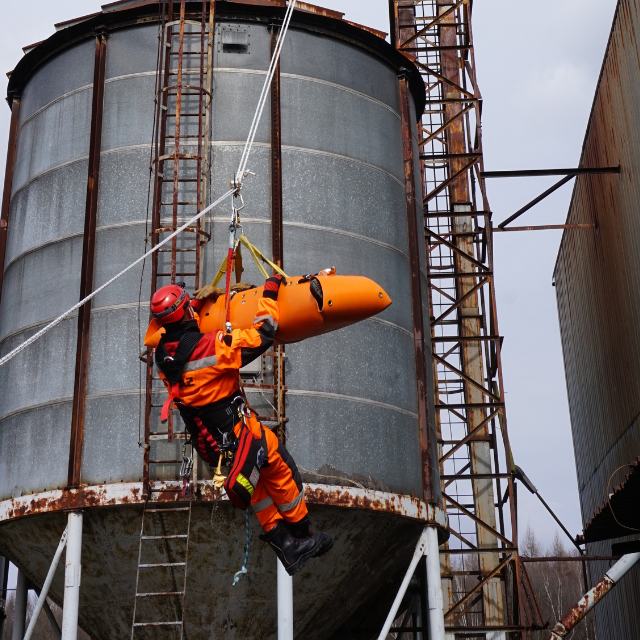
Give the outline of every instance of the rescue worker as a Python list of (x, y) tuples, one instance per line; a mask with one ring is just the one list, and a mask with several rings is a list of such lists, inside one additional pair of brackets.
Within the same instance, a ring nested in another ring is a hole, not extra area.
[(293, 575), (302, 568), (308, 559), (325, 553), (334, 545), (331, 536), (325, 533), (311, 531), (301, 478), (293, 458), (270, 429), (263, 426), (247, 403), (239, 388), (239, 369), (262, 355), (273, 344), (279, 321), (278, 292), (284, 280), (280, 275), (267, 279), (252, 328), (246, 330), (234, 329), (231, 334), (223, 331), (201, 334), (189, 297), (183, 285), (164, 286), (151, 299), (151, 315), (166, 331), (155, 351), (155, 361), (160, 377), (167, 388), (169, 396), (162, 410), (162, 421), (167, 419), (171, 403), (179, 410), (193, 443), (203, 460), (215, 467), (222, 452), (232, 452), (233, 458), (230, 472), (224, 483), (225, 492), (235, 506), (244, 510), (251, 505), (265, 531), (260, 537), (271, 546), (289, 574)]

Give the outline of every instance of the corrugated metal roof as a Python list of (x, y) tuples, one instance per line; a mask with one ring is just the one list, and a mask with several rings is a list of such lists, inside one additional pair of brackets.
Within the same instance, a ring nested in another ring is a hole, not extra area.
[(627, 475), (623, 483), (616, 487), (607, 502), (590, 518), (584, 529), (584, 534), (580, 537), (583, 542), (590, 543), (624, 537), (636, 533), (640, 533), (640, 456), (631, 466), (631, 471)]

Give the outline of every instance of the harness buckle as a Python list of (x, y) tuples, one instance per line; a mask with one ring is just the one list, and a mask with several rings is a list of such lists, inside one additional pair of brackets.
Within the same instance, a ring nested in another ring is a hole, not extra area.
[(237, 440), (233, 431), (233, 430), (222, 433), (222, 443), (219, 447), (221, 454), (230, 455), (237, 449)]
[(183, 458), (182, 463), (179, 474), (180, 478), (190, 479), (193, 467), (193, 448), (190, 456), (188, 457), (186, 454), (186, 447), (192, 443), (186, 442), (183, 447)]
[[(190, 488), (190, 483), (193, 467), (193, 446), (191, 441), (185, 441), (183, 448), (183, 458), (180, 470), (179, 475), (183, 480), (183, 485), (182, 496), (184, 497), (189, 494)], [(191, 445), (191, 456), (187, 458), (186, 451), (187, 445)]]

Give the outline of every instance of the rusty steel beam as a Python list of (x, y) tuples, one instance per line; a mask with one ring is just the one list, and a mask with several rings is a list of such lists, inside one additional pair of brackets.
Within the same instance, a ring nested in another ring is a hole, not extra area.
[[(179, 174), (180, 159), (186, 159), (186, 154), (180, 152), (180, 138), (182, 103), (183, 81), (183, 61), (186, 7), (186, 0), (181, 0), (180, 7), (178, 53), (178, 64), (176, 88), (176, 100), (174, 128), (173, 175), (172, 224), (174, 230), (178, 228), (179, 184), (180, 172)], [(171, 283), (175, 284), (177, 273), (177, 260), (176, 253), (178, 240), (176, 236), (172, 240), (171, 269)], [(200, 122), (202, 117), (199, 112), (198, 117)], [(170, 85), (165, 92), (169, 93)], [(172, 421), (170, 420), (170, 428), (172, 428)], [(198, 237), (195, 242), (199, 242)]]
[(560, 640), (568, 635), (571, 631), (618, 583), (627, 572), (640, 561), (640, 552), (623, 556), (613, 567), (608, 570), (600, 581), (573, 607), (567, 613), (553, 628), (547, 640)]
[(504, 229), (509, 224), (521, 216), (536, 205), (563, 186), (575, 177), (574, 175), (568, 175), (528, 203), (511, 216), (498, 225), (498, 229)]
[[(83, 299), (93, 291), (94, 278), (98, 195), (106, 67), (107, 33), (101, 33), (96, 36), (94, 77), (86, 203), (80, 291), (79, 300)], [(68, 487), (80, 486), (81, 478), (82, 450), (86, 400), (89, 357), (92, 300), (79, 309), (76, 360), (68, 473)]]
[(442, 24), (445, 18), (453, 18), (453, 22), (455, 23), (455, 12), (461, 5), (465, 4), (470, 0), (459, 0), (453, 4), (450, 2), (443, 2), (439, 5), (448, 7), (425, 26), (408, 39), (400, 44), (400, 48), (402, 49), (418, 38), (424, 35), (437, 24)]
[(496, 575), (515, 557), (514, 554), (511, 554), (505, 559), (485, 577), (469, 592), (453, 606), (450, 610), (445, 613), (445, 618), (446, 618), (452, 615), (454, 611), (470, 599), (475, 593), (481, 589)]
[(12, 187), (19, 126), (20, 97), (13, 96), (11, 107), (11, 117), (9, 133), (2, 205), (0, 216), (0, 304), (2, 297), (2, 291), (7, 238)]
[(499, 228), (494, 228), (492, 232), (506, 232), (529, 231), (554, 230), (581, 229), (595, 229), (597, 224), (587, 223), (582, 224), (549, 225), (534, 226)]
[(574, 562), (597, 561), (606, 561), (619, 560), (621, 556), (547, 556), (545, 557), (520, 557), (519, 560), (525, 563), (534, 563), (557, 562)]
[(499, 178), (522, 177), (566, 176), (588, 175), (601, 174), (621, 174), (621, 169), (620, 165), (615, 167), (587, 168), (553, 169), (533, 170), (517, 170), (495, 171), (483, 171), (479, 174), (484, 178)]
[[(276, 67), (271, 86), (271, 214), (272, 258), (273, 262), (282, 269), (284, 264), (283, 245), (283, 192), (282, 159), (281, 93), (281, 63), (279, 59)], [(286, 385), (284, 361), (285, 349), (284, 345), (277, 345), (273, 357), (273, 396), (276, 409), (277, 435), (282, 443), (286, 445), (286, 431), (285, 427), (288, 420), (285, 416), (286, 405), (285, 401)], [(271, 23), (271, 56), (274, 54), (280, 32), (279, 25)]]
[(416, 183), (410, 102), (411, 96), (408, 79), (402, 75), (399, 79), (405, 185), (405, 201), (409, 247), (409, 254), (411, 285), (414, 350), (416, 377), (423, 491), (423, 498), (429, 502), (435, 502), (438, 493), (433, 483), (438, 481), (434, 461), (427, 404), (428, 384), (426, 364), (425, 342), (421, 282), (420, 255), (418, 243), (418, 209), (415, 187)]

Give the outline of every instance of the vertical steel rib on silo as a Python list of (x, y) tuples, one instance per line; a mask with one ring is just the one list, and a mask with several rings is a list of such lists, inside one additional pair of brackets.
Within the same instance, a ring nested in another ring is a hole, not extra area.
[[(107, 34), (103, 32), (96, 36), (95, 57), (87, 187), (81, 277), (79, 299), (83, 299), (93, 291), (94, 281), (97, 215), (99, 179), (106, 67)], [(82, 448), (84, 428), (89, 356), (92, 300), (79, 309), (76, 360), (68, 474), (68, 487), (79, 487), (81, 480)]]
[(2, 300), (2, 289), (4, 274), (4, 267), (9, 220), (9, 217), (15, 160), (19, 127), (20, 96), (13, 96), (11, 106), (11, 117), (8, 144), (2, 205), (0, 216), (0, 304)]
[[(284, 264), (283, 245), (283, 187), (282, 164), (281, 86), (281, 63), (279, 59), (276, 67), (271, 86), (271, 216), (272, 256), (273, 262), (282, 269)], [(277, 423), (277, 436), (286, 445), (286, 436), (284, 424), (285, 400), (285, 390), (284, 345), (274, 345), (270, 351), (273, 355), (273, 390), (275, 413), (274, 417)], [(281, 30), (278, 24), (272, 22), (270, 26), (271, 30), (270, 46), (273, 57)]]
[(405, 197), (408, 232), (414, 347), (416, 375), (417, 396), (423, 489), (423, 500), (434, 503), (434, 482), (436, 470), (433, 469), (431, 451), (432, 446), (427, 408), (428, 386), (427, 377), (423, 309), (420, 277), (421, 277), (416, 197), (412, 127), (410, 103), (411, 97), (407, 76), (401, 76), (399, 80), (405, 179)]

